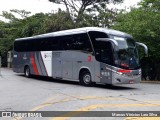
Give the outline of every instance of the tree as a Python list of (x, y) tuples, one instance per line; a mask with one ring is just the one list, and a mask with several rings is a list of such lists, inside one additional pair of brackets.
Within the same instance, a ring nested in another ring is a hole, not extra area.
[(15, 30), (16, 29), (9, 24), (10, 23), (0, 22), (0, 55), (2, 58), (2, 66), (6, 66), (7, 64), (6, 62), (7, 58), (7, 54), (8, 50), (11, 50), (13, 42)]
[(20, 15), (22, 19), (27, 17), (32, 13), (30, 12), (25, 10), (21, 10), (13, 9), (9, 11), (16, 13)]
[(58, 31), (68, 29), (75, 28), (76, 25), (72, 23), (72, 22), (69, 18), (68, 13), (66, 13), (66, 12), (59, 9), (57, 13), (50, 13), (46, 19), (45, 20), (43, 25), (42, 23), (42, 31), (45, 33)]
[[(60, 10), (56, 13), (48, 13), (46, 14), (42, 13), (38, 13), (34, 15), (30, 16), (27, 16), (31, 13), (21, 10), (11, 10), (11, 12), (8, 12), (4, 11), (2, 15), (4, 17), (10, 21), (6, 23), (2, 21), (0, 21), (0, 53), (2, 56), (3, 66), (4, 66), (8, 65), (6, 64), (7, 52), (13, 48), (13, 43), (16, 38), (27, 37), (28, 37), (40, 34), (57, 31), (61, 30), (74, 28), (74, 24), (72, 24), (71, 20), (68, 19), (68, 14), (65, 12)], [(22, 15), (21, 18), (16, 18), (15, 15), (12, 14), (15, 13)], [(19, 46), (22, 47), (24, 46)]]
[(46, 32), (42, 31), (42, 27), (45, 22), (45, 21), (48, 17), (48, 14), (40, 13), (38, 13), (29, 17), (26, 17), (26, 18), (19, 21), (19, 23), (21, 26), (19, 34), (19, 37), (28, 37), (36, 35), (45, 33)]
[[(3, 11), (1, 16), (4, 17), (4, 18), (10, 20), (7, 23), (0, 21), (0, 52), (2, 59), (2, 66), (6, 66), (7, 64), (7, 53), (10, 49), (11, 51), (13, 47), (13, 42), (16, 38), (20, 37), (21, 31), (23, 27), (23, 23), (22, 25), (21, 22), (22, 20), (18, 18), (17, 19), (13, 13), (14, 12), (17, 10), (13, 11), (11, 9), (11, 12)], [(23, 12), (25, 13), (24, 9)], [(20, 10), (19, 11), (20, 13)]]
[[(116, 29), (132, 34), (134, 38), (138, 41), (145, 43), (149, 48), (149, 58), (142, 59), (144, 60), (148, 59), (147, 61), (150, 61), (150, 69), (148, 72), (148, 74), (154, 71), (154, 76), (150, 78), (155, 79), (160, 79), (160, 60), (159, 62), (160, 56), (160, 33), (160, 20), (159, 22), (160, 16), (160, 5), (159, 7), (160, 1), (158, 0), (143, 0), (143, 1), (139, 3), (139, 7), (137, 8), (131, 8), (131, 10), (130, 12), (122, 11), (118, 16), (117, 21), (114, 26), (113, 28)], [(149, 62), (145, 62), (147, 63)]]
[(13, 14), (6, 11), (2, 11), (2, 15), (0, 15), (0, 16), (4, 17), (4, 18), (9, 20), (12, 21), (17, 20), (17, 19)]
[(84, 11), (88, 8), (91, 7), (96, 6), (98, 4), (105, 3), (103, 4), (115, 3), (113, 4), (121, 2), (124, 0), (49, 0), (49, 1), (57, 4), (61, 4), (65, 5), (66, 9), (70, 19), (74, 21), (74, 19), (76, 23), (78, 23), (82, 20), (83, 20)]
[[(87, 9), (88, 12), (88, 10), (91, 11), (89, 14), (94, 13), (93, 17), (92, 17), (94, 22), (95, 20), (97, 24), (97, 25), (94, 26), (104, 27), (105, 29), (105, 27), (109, 28), (113, 25), (116, 20), (117, 15), (119, 10), (115, 8), (107, 8), (107, 5), (105, 3), (101, 3), (97, 5), (95, 5), (91, 8)], [(98, 11), (98, 15), (97, 13)]]

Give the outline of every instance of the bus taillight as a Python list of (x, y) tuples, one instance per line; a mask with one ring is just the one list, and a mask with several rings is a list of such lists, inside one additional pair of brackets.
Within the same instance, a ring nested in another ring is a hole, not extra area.
[(91, 62), (92, 58), (91, 56), (88, 56), (88, 62)]

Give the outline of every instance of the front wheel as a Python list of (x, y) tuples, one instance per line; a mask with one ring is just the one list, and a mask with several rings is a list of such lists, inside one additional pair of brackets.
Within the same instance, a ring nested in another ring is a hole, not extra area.
[(31, 76), (30, 71), (30, 69), (28, 65), (27, 68), (26, 66), (24, 72), (25, 76), (29, 78)]
[(90, 72), (86, 71), (84, 71), (80, 76), (80, 84), (84, 86), (92, 86), (92, 83), (91, 76)]

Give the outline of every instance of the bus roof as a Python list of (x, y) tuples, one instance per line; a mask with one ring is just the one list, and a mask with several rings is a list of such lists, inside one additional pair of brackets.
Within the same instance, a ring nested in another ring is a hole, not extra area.
[(23, 40), (38, 38), (51, 37), (55, 36), (70, 35), (72, 34), (83, 33), (91, 31), (95, 31), (104, 32), (108, 34), (115, 35), (123, 37), (132, 37), (132, 36), (126, 33), (116, 30), (104, 28), (94, 27), (84, 27), (82, 28), (72, 29), (59, 31), (55, 32), (48, 33), (34, 36), (30, 37), (20, 38), (16, 39), (16, 41)]

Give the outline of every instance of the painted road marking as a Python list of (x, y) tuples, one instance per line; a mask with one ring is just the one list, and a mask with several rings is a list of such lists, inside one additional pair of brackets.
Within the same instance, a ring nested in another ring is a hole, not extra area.
[[(127, 101), (128, 99), (130, 102), (130, 99), (124, 98), (108, 97), (91, 96), (72, 96), (72, 99), (71, 96), (69, 96), (66, 98), (60, 99), (62, 100), (57, 100), (53, 102), (54, 98), (55, 100), (59, 94), (57, 94), (54, 96), (49, 98), (40, 105), (35, 107), (29, 111), (37, 111), (43, 108), (59, 103), (67, 102), (72, 101), (81, 100), (85, 100), (83, 101), (92, 99), (101, 100), (123, 100)], [(75, 111), (84, 111), (82, 112), (87, 111), (85, 112), (96, 109), (97, 108), (113, 107), (130, 107), (145, 106), (143, 107), (148, 106), (160, 106), (160, 104), (157, 105), (153, 104), (146, 103), (144, 104), (102, 104), (92, 105), (85, 107), (81, 108)], [(64, 115), (64, 116), (68, 115), (66, 116), (75, 116), (78, 114), (76, 113), (81, 114), (81, 112), (77, 113), (79, 112), (73, 113), (75, 112), (68, 112), (68, 113)], [(63, 120), (68, 119), (68, 117), (64, 117), (63, 118), (63, 114), (62, 117), (54, 118), (50, 119), (52, 120), (57, 119), (55, 120), (59, 119), (57, 120)], [(21, 117), (17, 118), (19, 117), (12, 119), (14, 120), (21, 120), (22, 118), (23, 117), (19, 118)], [(71, 98), (68, 98), (69, 97)]]
[(55, 99), (58, 94), (54, 95), (54, 96), (49, 98), (40, 105), (36, 107), (31, 109), (30, 111), (36, 111), (47, 106), (49, 106), (49, 105), (45, 103), (48, 103), (53, 100)]
[(92, 105), (80, 108), (81, 109), (75, 110), (75, 111), (79, 111), (80, 112), (76, 112), (72, 111), (73, 112), (68, 112), (68, 113), (63, 115), (60, 117), (56, 117), (49, 119), (52, 120), (66, 120), (70, 118), (68, 117), (64, 117), (66, 116), (75, 117), (75, 116), (80, 114), (85, 111), (87, 112), (88, 111), (94, 110), (98, 108), (114, 107), (147, 107), (156, 106), (160, 106), (160, 104), (94, 104), (96, 105)]
[(160, 117), (128, 117), (123, 120), (160, 120)]
[[(32, 109), (29, 111), (36, 111), (47, 106), (50, 106), (46, 104), (44, 104), (51, 101), (56, 98), (56, 96), (59, 94), (56, 94), (52, 97), (51, 97), (44, 101), (44, 103)], [(14, 118), (12, 119), (14, 120), (20, 120), (24, 117), (16, 117)]]
[(147, 100), (143, 102), (156, 102), (154, 103), (160, 102), (160, 100)]
[(55, 100), (55, 96), (51, 98), (48, 98), (45, 102), (40, 105), (35, 107), (36, 108), (34, 108), (29, 111), (36, 111), (40, 109), (54, 104), (61, 103), (65, 102), (74, 101), (78, 99), (79, 100), (86, 100), (91, 99), (106, 100), (128, 100), (125, 98), (118, 98), (108, 97), (104, 97), (90, 96), (80, 96), (72, 98), (65, 98), (61, 100), (57, 101), (51, 102), (54, 98)]

